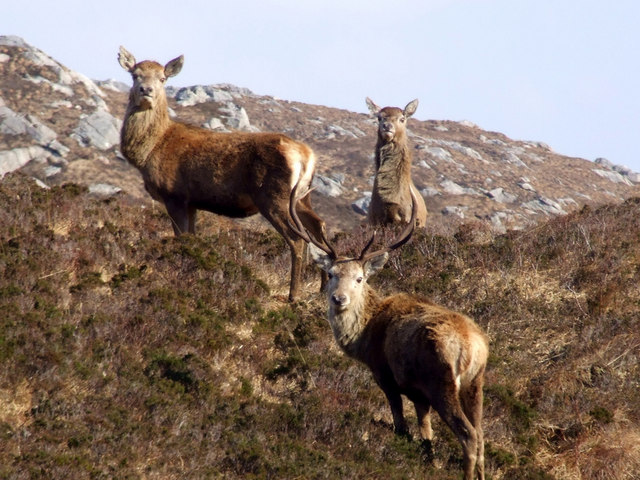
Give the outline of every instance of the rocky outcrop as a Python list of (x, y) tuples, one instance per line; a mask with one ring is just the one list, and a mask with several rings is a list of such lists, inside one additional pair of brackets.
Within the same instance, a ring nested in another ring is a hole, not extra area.
[[(408, 125), (409, 142), (413, 149), (414, 163), (412, 173), (416, 186), (425, 199), (429, 212), (428, 223), (446, 230), (471, 220), (484, 222), (497, 232), (523, 227), (551, 215), (562, 215), (583, 205), (619, 201), (637, 193), (640, 174), (602, 158), (591, 161), (563, 156), (542, 142), (513, 140), (499, 133), (486, 131), (473, 123), (438, 120), (419, 121), (411, 119)], [(129, 85), (112, 80), (96, 82), (63, 66), (40, 50), (15, 37), (0, 36), (0, 177), (18, 168), (37, 178), (44, 185), (71, 181), (86, 184), (95, 195), (132, 194), (144, 202), (150, 201), (137, 172), (119, 156), (119, 136)], [(309, 105), (256, 94), (247, 89), (221, 83), (212, 85), (167, 88), (171, 114), (178, 119), (218, 131), (278, 131), (309, 144), (318, 157), (313, 206), (335, 228), (347, 230), (361, 223), (368, 210), (373, 172), (372, 154), (375, 146), (375, 122), (370, 116), (317, 105)]]

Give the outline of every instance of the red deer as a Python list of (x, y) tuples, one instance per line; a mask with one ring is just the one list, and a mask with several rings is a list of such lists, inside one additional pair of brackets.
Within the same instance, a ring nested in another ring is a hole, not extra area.
[(362, 362), (370, 369), (376, 382), (385, 394), (391, 409), (396, 434), (409, 435), (403, 412), (402, 394), (414, 403), (421, 437), (430, 447), (432, 438), (430, 414), (433, 407), (461, 443), (464, 455), (464, 480), (472, 480), (476, 472), (479, 479), (484, 479), (484, 448), (482, 424), (483, 383), (488, 353), (488, 340), (478, 325), (468, 317), (421, 298), (401, 293), (382, 298), (367, 283), (367, 279), (385, 265), (390, 251), (398, 248), (408, 241), (414, 231), (417, 208), (416, 196), (411, 192), (413, 204), (409, 223), (390, 246), (373, 252), (368, 251), (373, 243), (375, 234), (357, 258), (348, 258), (338, 255), (334, 247), (324, 238), (322, 244), (310, 236), (292, 209), (291, 213), (297, 233), (312, 245), (310, 250), (314, 259), (328, 274), (328, 318), (337, 344), (349, 356)]
[[(392, 107), (379, 108), (368, 96), (366, 102), (370, 112), (378, 119), (377, 141), (375, 151), (375, 167), (376, 171), (368, 218), (369, 223), (373, 226), (408, 223), (411, 212), (411, 191), (418, 192), (411, 177), (412, 155), (411, 150), (408, 145), (406, 130), (406, 122), (416, 111), (418, 104), (418, 99), (413, 100), (403, 109)], [(426, 224), (427, 210), (423, 197), (417, 193), (417, 226), (423, 228)]]
[[(216, 132), (172, 120), (169, 115), (165, 86), (167, 79), (178, 74), (183, 67), (183, 55), (172, 60), (164, 66), (154, 61), (137, 62), (132, 54), (121, 46), (118, 57), (120, 65), (131, 74), (133, 81), (121, 134), (121, 152), (141, 172), (145, 187), (151, 196), (165, 205), (176, 235), (186, 232), (195, 233), (196, 210), (204, 210), (225, 216), (239, 218), (261, 213), (284, 238), (290, 249), (292, 262), (289, 299), (294, 300), (299, 293), (305, 244), (289, 227), (289, 210), (290, 194), (297, 185), (306, 191), (311, 183), (315, 170), (316, 157), (310, 147), (279, 133)], [(309, 195), (296, 206), (305, 226), (319, 238), (325, 224), (312, 209)]]

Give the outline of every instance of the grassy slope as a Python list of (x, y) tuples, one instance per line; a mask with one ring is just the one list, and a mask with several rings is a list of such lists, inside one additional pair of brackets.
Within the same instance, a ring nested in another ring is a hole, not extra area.
[[(436, 421), (435, 465), (426, 465), (418, 443), (393, 437), (385, 399), (364, 369), (337, 351), (324, 317), (324, 299), (315, 292), (316, 275), (311, 267), (307, 273), (307, 299), (290, 306), (282, 300), (288, 276), (288, 254), (279, 236), (236, 229), (173, 239), (163, 212), (130, 204), (124, 197), (102, 202), (75, 185), (45, 191), (20, 175), (8, 175), (0, 185), (0, 479), (32, 479), (138, 478), (143, 479), (255, 478), (460, 478), (461, 450), (449, 431)], [(478, 225), (464, 226), (454, 238), (418, 233), (374, 281), (382, 291), (411, 290), (473, 316), (489, 333), (492, 344), (485, 391), (485, 429), (489, 479), (631, 479), (640, 468), (639, 331), (640, 202), (634, 199), (624, 204), (583, 211), (527, 230), (493, 238)], [(342, 249), (362, 244), (362, 234), (342, 239)]]

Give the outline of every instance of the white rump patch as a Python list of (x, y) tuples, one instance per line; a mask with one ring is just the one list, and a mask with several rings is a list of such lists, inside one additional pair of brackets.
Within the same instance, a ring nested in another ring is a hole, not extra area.
[(307, 148), (303, 145), (292, 145), (287, 152), (287, 160), (292, 172), (291, 179), (291, 190), (298, 184), (305, 190), (310, 187), (315, 167), (316, 158), (312, 151), (309, 157), (305, 155)]
[(291, 179), (291, 183), (290, 187), (292, 191), (298, 183), (300, 176), (300, 175), (302, 168), (300, 161), (293, 161), (290, 159), (289, 161), (292, 172)]

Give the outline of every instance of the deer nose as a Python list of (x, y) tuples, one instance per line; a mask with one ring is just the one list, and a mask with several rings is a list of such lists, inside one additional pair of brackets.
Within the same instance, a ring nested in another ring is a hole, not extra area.
[(348, 304), (349, 302), (349, 297), (345, 294), (337, 294), (333, 293), (331, 297), (332, 302), (337, 306), (344, 306)]

